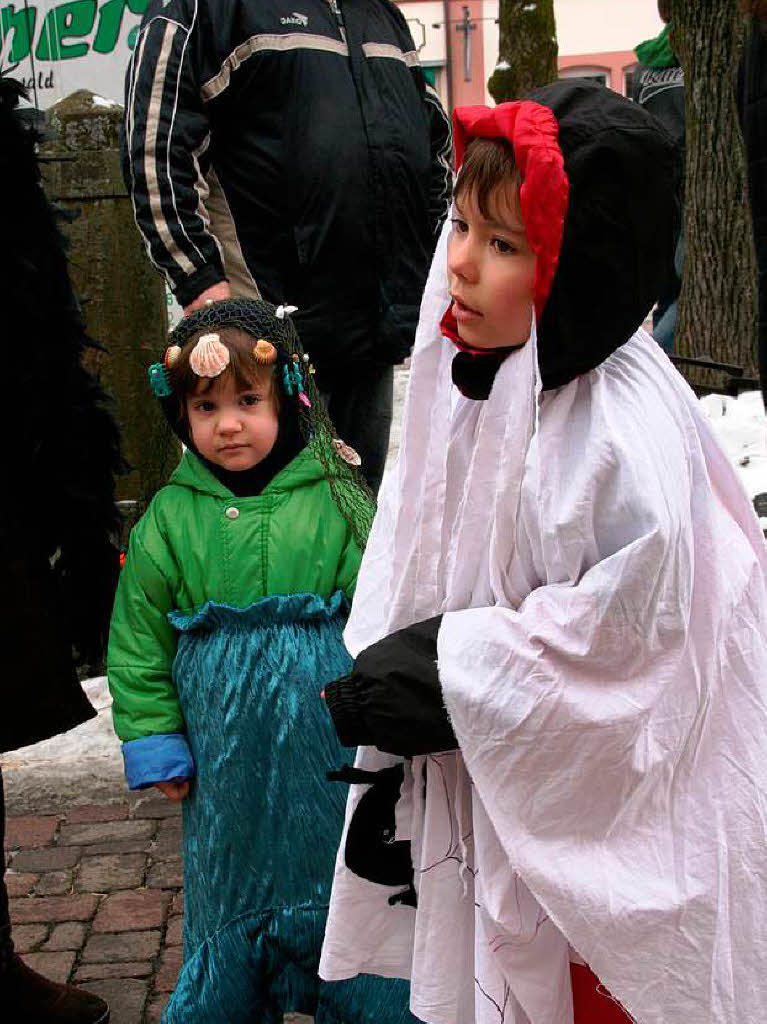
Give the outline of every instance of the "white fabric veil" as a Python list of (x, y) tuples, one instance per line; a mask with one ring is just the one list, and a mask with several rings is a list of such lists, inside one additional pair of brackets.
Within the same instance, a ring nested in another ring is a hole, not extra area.
[[(455, 349), (440, 337), (439, 322), (448, 304), (444, 229), (422, 305), (398, 464), (386, 479), (345, 636), (352, 655), (402, 626), (445, 612), (438, 639), (438, 673), (460, 750), (408, 761), (397, 816), (398, 838), (411, 838), (418, 908), (388, 905), (392, 889), (352, 876), (339, 852), (320, 974), (329, 980), (366, 972), (411, 978), (411, 1009), (430, 1024), (573, 1024), (567, 948), (575, 949), (640, 1024), (740, 1024), (761, 1019), (767, 1002), (767, 834), (767, 606), (765, 545), (752, 508), (688, 388), (650, 337), (641, 330), (597, 369), (552, 392), (540, 393), (535, 338), (503, 362), (486, 403), (458, 397), (449, 374)], [(373, 770), (400, 760), (362, 747), (357, 764)], [(363, 787), (351, 791), (347, 822)]]

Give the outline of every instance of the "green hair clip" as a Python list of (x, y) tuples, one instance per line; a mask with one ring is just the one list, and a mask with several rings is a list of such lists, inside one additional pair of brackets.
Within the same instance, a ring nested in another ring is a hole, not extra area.
[(300, 395), (304, 390), (304, 380), (302, 371), (297, 356), (293, 356), (292, 361), (287, 361), (283, 364), (282, 371), (282, 378), (283, 388), (287, 396)]
[(167, 397), (173, 394), (173, 390), (171, 386), (167, 370), (163, 363), (158, 362), (150, 365), (148, 369), (148, 375), (150, 387), (154, 395), (159, 398)]

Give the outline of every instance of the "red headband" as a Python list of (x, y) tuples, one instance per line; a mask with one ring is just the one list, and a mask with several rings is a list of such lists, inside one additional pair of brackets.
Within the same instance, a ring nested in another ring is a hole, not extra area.
[(536, 102), (524, 100), (504, 103), (492, 108), (479, 105), (455, 108), (453, 115), (454, 140), (456, 155), (456, 167), (460, 168), (466, 147), (473, 138), (502, 138), (512, 145), (515, 163), (521, 173), (520, 201), (528, 243), (536, 256), (534, 291), (536, 319), (540, 320), (555, 275), (562, 242), (569, 187), (562, 152), (558, 144), (558, 121), (550, 109)]

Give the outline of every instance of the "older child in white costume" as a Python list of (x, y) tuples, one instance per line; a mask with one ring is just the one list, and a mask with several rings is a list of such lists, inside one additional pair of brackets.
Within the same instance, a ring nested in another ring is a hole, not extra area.
[(349, 667), (341, 635), (372, 510), (370, 494), (338, 452), (354, 457), (331, 433), (289, 316), (263, 301), (235, 299), (213, 304), (182, 320), (173, 335), (165, 363), (150, 368), (153, 387), (187, 449), (178, 468), (133, 531), (112, 619), (108, 668), (116, 729), (122, 740), (127, 779), (132, 789), (155, 785), (173, 799), (184, 799), (184, 966), (163, 1018), (166, 1024), (280, 1024), (289, 1010), (312, 1014), (318, 1024), (404, 1024), (409, 1018), (406, 986), (368, 979), (329, 985), (318, 982), (317, 969), (336, 847), (343, 823), (343, 793), (330, 790), (322, 777), (341, 752), (323, 709), (312, 699), (318, 685)]
[(320, 969), (324, 978), (346, 978), (363, 971), (411, 978), (411, 1010), (429, 1024), (597, 1024), (632, 1017), (643, 1024), (741, 1024), (762, 1019), (767, 1001), (767, 860), (767, 684), (765, 546), (752, 509), (688, 388), (640, 325), (654, 298), (675, 226), (675, 168), (672, 142), (644, 111), (603, 88), (572, 80), (547, 87), (521, 102), (455, 112), (459, 174), (452, 228), (438, 249), (424, 299), (398, 464), (384, 488), (344, 639), (356, 659), (353, 674), (326, 688), (327, 700), (342, 742), (368, 744), (345, 776), (357, 783), (350, 798)]

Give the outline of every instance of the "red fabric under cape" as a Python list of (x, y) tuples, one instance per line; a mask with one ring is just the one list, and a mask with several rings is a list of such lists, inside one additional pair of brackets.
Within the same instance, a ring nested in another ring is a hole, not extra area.
[(613, 999), (588, 966), (570, 963), (574, 1010), (574, 1024), (631, 1024), (631, 1018), (627, 1015), (618, 1002)]

